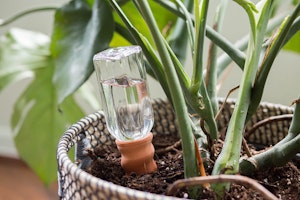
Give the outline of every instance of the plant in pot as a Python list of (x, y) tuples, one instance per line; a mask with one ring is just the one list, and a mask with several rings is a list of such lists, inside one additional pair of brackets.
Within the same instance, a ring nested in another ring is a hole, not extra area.
[[(229, 2), (225, 0), (221, 1), (218, 7), (214, 29), (206, 24), (209, 1), (165, 1), (157, 0), (149, 6), (148, 1), (82, 1), (76, 0), (56, 10), (54, 29), (51, 39), (51, 47), (46, 47), (45, 54), (49, 59), (51, 66), (46, 68), (50, 72), (41, 71), (39, 67), (33, 68), (35, 73), (43, 73), (43, 76), (37, 74), (34, 88), (38, 88), (46, 80), (50, 82), (54, 105), (51, 111), (56, 108), (55, 104), (64, 102), (68, 107), (76, 108), (73, 98), (69, 104), (64, 100), (86, 81), (93, 71), (92, 64), (92, 56), (97, 52), (112, 46), (128, 43), (140, 45), (144, 53), (147, 72), (159, 81), (172, 105), (176, 116), (183, 152), (185, 185), (190, 184), (203, 184), (202, 179), (189, 179), (199, 176), (199, 167), (200, 161), (197, 157), (198, 147), (210, 153), (208, 157), (215, 160), (212, 173), (208, 178), (216, 178), (219, 182), (223, 181), (224, 176), (219, 174), (235, 174), (239, 173), (248, 174), (256, 170), (261, 170), (286, 163), (298, 152), (297, 147), (299, 140), (299, 118), (299, 100), (294, 101), (296, 106), (292, 123), (286, 137), (269, 150), (249, 158), (241, 159), (240, 154), (246, 124), (257, 111), (259, 106), (268, 74), (278, 53), (285, 45), (299, 31), (299, 3), (294, 1), (295, 6), (288, 14), (277, 15), (280, 5), (287, 2), (266, 0), (260, 1), (256, 4), (246, 0), (234, 1), (243, 8), (248, 15), (250, 31), (248, 36), (235, 45), (230, 42), (220, 34), (223, 16)], [(66, 153), (75, 142), (78, 150), (81, 145), (93, 146), (111, 141), (104, 135), (105, 131), (100, 129), (103, 119), (100, 114), (95, 114), (73, 125), (64, 135), (59, 145), (58, 151), (59, 173), (62, 192), (61, 197), (65, 198), (89, 196), (96, 187), (95, 195), (116, 193), (111, 191), (105, 192), (98, 192), (99, 187), (116, 186), (93, 178), (86, 180), (88, 175), (77, 169), (75, 164), (66, 158)], [(226, 127), (225, 139), (222, 150), (218, 156), (214, 157), (214, 148), (219, 135), (218, 128), (221, 112), (224, 106), (219, 106), (217, 95), (217, 80), (232, 61), (243, 71), (234, 108)], [(204, 49), (203, 44), (206, 35), (212, 42), (209, 51), (208, 67), (204, 69)], [(190, 77), (184, 67), (186, 52), (186, 46), (191, 49), (192, 72)], [(212, 184), (211, 188), (221, 197), (228, 188), (228, 184)], [(28, 103), (32, 97), (29, 93), (18, 105), (23, 106), (22, 101)], [(167, 29), (168, 39), (162, 35), (162, 26)], [(133, 191), (118, 188), (122, 191), (133, 197)], [(86, 159), (81, 152), (77, 151), (77, 158)], [(225, 52), (219, 56), (217, 52), (217, 46)], [(12, 79), (6, 76), (5, 84)], [(230, 176), (225, 176), (225, 181), (229, 182)], [(143, 194), (136, 192), (137, 196), (148, 196)], [(154, 195), (148, 198), (163, 198)], [(62, 107), (62, 111), (67, 115), (66, 109)], [(196, 195), (193, 189), (190, 195)], [(96, 126), (101, 131), (94, 131)], [(19, 143), (24, 142), (20, 136)], [(168, 24), (176, 19), (176, 23)], [(16, 116), (15, 121), (21, 120)], [(43, 101), (41, 96), (38, 102)], [(235, 176), (237, 181), (240, 176)], [(20, 78), (14, 75), (14, 79)], [(120, 197), (124, 194), (116, 194)], [(72, 172), (76, 174), (67, 174)]]
[[(109, 1), (111, 5), (120, 17), (125, 27), (119, 27), (122, 31), (122, 35), (142, 47), (153, 74), (160, 82), (174, 107), (179, 126), (179, 131), (182, 144), (185, 178), (195, 177), (199, 175), (198, 165), (200, 161), (196, 159), (197, 145), (194, 145), (194, 136), (189, 115), (199, 117), (196, 121), (203, 120), (203, 125), (201, 129), (206, 135), (209, 150), (218, 136), (216, 119), (218, 108), (215, 91), (217, 73), (216, 66), (211, 65), (206, 73), (207, 82), (204, 81), (203, 74), (203, 40), (206, 30), (214, 43), (221, 47), (243, 70), (243, 75), (235, 108), (228, 125), (223, 148), (214, 165), (212, 175), (222, 174), (250, 173), (258, 169), (264, 169), (265, 159), (272, 158), (273, 162), (268, 162), (268, 167), (284, 164), (283, 157), (291, 159), (298, 149), (290, 143), (281, 142), (271, 150), (248, 159), (242, 159), (239, 166), (240, 152), (245, 124), (256, 111), (260, 101), (267, 74), (279, 50), (287, 40), (287, 35), (294, 33), (288, 31), (297, 17), (299, 8), (295, 8), (292, 17), (283, 22), (279, 30), (266, 43), (265, 38), (267, 26), (272, 9), (273, 1), (263, 1), (256, 6), (250, 2), (244, 1), (237, 1), (246, 11), (249, 16), (251, 30), (248, 43), (246, 56), (214, 31), (205, 26), (208, 2), (202, 1), (198, 7), (199, 2), (195, 2), (194, 19), (187, 9), (179, 2), (175, 4), (159, 1), (163, 6), (177, 13), (186, 20), (194, 66), (191, 78), (187, 75), (179, 60), (160, 32), (150, 7), (147, 2), (134, 1), (135, 5), (148, 25), (152, 36), (155, 47), (139, 32), (138, 28), (133, 25), (117, 2)], [(212, 185), (213, 190), (222, 196), (229, 184), (216, 184)], [(288, 153), (279, 160), (278, 148), (288, 148)], [(296, 120), (297, 111), (289, 133), (298, 132)], [(211, 53), (210, 62), (215, 63), (215, 55)], [(295, 139), (289, 140), (297, 143), (296, 136), (287, 136)], [(157, 49), (158, 55), (153, 50)], [(179, 11), (176, 6), (180, 7)]]

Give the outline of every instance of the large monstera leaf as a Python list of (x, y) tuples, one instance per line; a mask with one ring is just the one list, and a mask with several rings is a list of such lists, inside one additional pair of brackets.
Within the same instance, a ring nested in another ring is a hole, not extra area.
[(14, 141), (20, 157), (26, 161), (29, 165), (39, 176), (45, 184), (49, 184), (56, 179), (57, 164), (56, 163), (56, 149), (58, 141), (67, 126), (81, 118), (84, 114), (74, 100), (72, 96), (68, 97), (59, 107), (57, 100), (55, 87), (52, 82), (52, 78), (54, 69), (54, 63), (49, 51), (50, 41), (48, 37), (44, 35), (18, 29), (14, 29), (0, 39), (0, 78), (1, 88), (28, 77), (32, 80), (17, 100), (15, 104), (11, 120), (11, 126), (13, 131)]
[(32, 71), (39, 68), (44, 67), (40, 65), (45, 56), (49, 55), (49, 49), (47, 48), (49, 43), (49, 37), (41, 34), (35, 34), (31, 32), (20, 29), (14, 28), (0, 38), (0, 91), (10, 84), (16, 82), (25, 78), (32, 77), (33, 74)]
[[(139, 32), (140, 33), (154, 46), (154, 43), (149, 29), (148, 26), (132, 1), (126, 1), (126, 3), (120, 3), (122, 10), (128, 18), (128, 19)], [(175, 23), (177, 18), (176, 15), (170, 12), (159, 4), (159, 3), (154, 1), (150, 1), (148, 2), (155, 17), (158, 26), (161, 31), (166, 38), (168, 37), (170, 33), (172, 33), (171, 29), (172, 27)], [(130, 42), (126, 40), (121, 36), (119, 34), (115, 33), (113, 39), (110, 44), (112, 46), (119, 46), (130, 45)], [(125, 26), (120, 18), (116, 12), (114, 12), (114, 18), (116, 22), (124, 27), (126, 27)]]
[(92, 59), (94, 54), (107, 48), (112, 37), (114, 29), (114, 22), (111, 10), (106, 1), (107, 0), (95, 0), (92, 6), (85, 0), (73, 0), (56, 11), (55, 18), (54, 31), (52, 37), (51, 52), (55, 60), (55, 72), (53, 80), (57, 87), (58, 99), (61, 103), (67, 96), (71, 94), (83, 84), (89, 77), (93, 71)]

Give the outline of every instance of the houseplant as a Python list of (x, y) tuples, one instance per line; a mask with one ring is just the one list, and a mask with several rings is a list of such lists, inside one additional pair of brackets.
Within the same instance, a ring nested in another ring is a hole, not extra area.
[[(227, 53), (230, 58), (222, 62), (224, 68), (232, 59), (244, 72), (237, 101), (237, 108), (228, 129), (227, 138), (234, 138), (236, 146), (232, 146), (225, 141), (225, 147), (214, 168), (214, 173), (218, 174), (225, 168), (233, 168), (226, 173), (236, 173), (239, 167), (238, 162), (242, 136), (242, 131), (245, 121), (249, 119), (245, 110), (249, 110), (249, 116), (254, 112), (259, 103), (268, 72), (278, 52), (286, 41), (286, 38), (290, 39), (298, 29), (298, 18), (296, 19), (299, 7), (299, 2), (292, 16), (282, 23), (283, 18), (275, 20), (274, 24), (282, 24), (277, 35), (263, 43), (268, 21), (271, 14), (271, 6), (276, 4), (272, 1), (261, 1), (262, 11), (249, 1), (237, 1), (246, 11), (249, 16), (251, 31), (246, 55), (237, 48), (232, 45), (215, 31), (207, 26), (205, 22), (207, 13), (208, 1), (185, 1), (188, 9), (184, 9), (180, 1), (173, 2), (159, 1), (162, 5), (186, 20), (187, 30), (183, 34), (188, 33), (192, 49), (195, 68), (190, 79), (181, 65), (160, 35), (148, 7), (147, 2), (133, 1), (137, 9), (133, 9), (132, 2), (122, 1), (118, 4), (114, 1), (109, 1), (111, 6), (115, 9), (115, 13), (110, 10), (106, 1), (73, 1), (66, 6), (57, 10), (55, 27), (51, 42), (51, 51), (48, 55), (53, 59), (56, 66), (56, 71), (53, 76), (48, 77), (48, 81), (52, 79), (57, 87), (58, 101), (60, 103), (83, 83), (91, 73), (91, 55), (96, 51), (107, 48), (114, 30), (133, 43), (137, 43), (142, 47), (150, 66), (149, 73), (155, 76), (160, 82), (173, 104), (179, 121), (185, 160), (189, 167), (185, 166), (185, 172), (186, 178), (196, 176), (198, 171), (194, 153), (193, 136), (185, 103), (191, 112), (204, 119), (205, 124), (203, 129), (210, 133), (208, 138), (212, 140), (217, 139), (217, 129), (214, 117), (217, 113), (216, 82), (217, 77), (223, 70), (222, 65), (216, 62), (216, 53), (210, 54), (211, 68), (206, 74), (209, 80), (207, 86), (203, 77), (203, 47), (204, 33)], [(130, 13), (140, 11), (149, 27), (154, 40), (149, 36), (149, 30), (142, 34), (143, 29), (139, 30), (138, 27), (132, 26), (132, 22), (125, 17), (131, 14), (122, 15), (126, 9), (130, 9)], [(222, 13), (227, 1), (222, 1), (219, 12), (219, 20), (222, 19)], [(189, 13), (194, 3), (201, 6), (195, 6), (195, 20)], [(260, 61), (260, 54), (266, 50), (266, 59)], [(185, 25), (179, 25), (183, 22), (178, 22), (179, 30), (184, 30)], [(115, 17), (116, 23), (115, 25), (112, 15), (118, 13), (120, 18)], [(76, 48), (83, 42), (86, 49)], [(83, 51), (87, 55), (78, 58), (77, 53), (82, 55)], [(182, 42), (184, 37), (180, 35), (180, 39), (174, 40)], [(258, 21), (255, 17), (256, 11), (260, 17)], [(175, 49), (185, 49), (182, 45), (178, 48), (172, 46)], [(82, 30), (76, 34), (74, 28)], [(97, 44), (104, 44), (98, 50)], [(160, 57), (154, 54), (156, 48)], [(105, 20), (101, 20), (101, 15), (105, 15)], [(82, 27), (88, 28), (90, 35)], [(232, 151), (234, 156), (227, 157)], [(232, 163), (230, 167), (223, 163)], [(217, 185), (215, 190), (222, 190)], [(174, 18), (169, 12), (161, 8), (163, 10)], [(67, 51), (74, 48), (75, 52)], [(271, 32), (275, 27), (269, 27)], [(79, 69), (83, 69), (78, 71), (77, 77), (75, 73)], [(185, 58), (178, 56), (179, 60)], [(119, 5), (124, 5), (120, 10)], [(195, 35), (192, 34), (195, 28)], [(49, 75), (53, 71), (46, 73)], [(255, 96), (251, 94), (255, 91)], [(217, 72), (217, 63), (219, 67)], [(259, 65), (261, 70), (257, 69)], [(185, 99), (182, 94), (185, 94)]]

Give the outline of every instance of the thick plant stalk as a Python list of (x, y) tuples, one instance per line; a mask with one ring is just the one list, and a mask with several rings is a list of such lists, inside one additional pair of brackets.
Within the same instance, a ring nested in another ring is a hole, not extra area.
[[(180, 62), (176, 57), (174, 53), (171, 50), (167, 43), (165, 41), (165, 45), (168, 47), (170, 55), (172, 59), (182, 87), (185, 95), (185, 99), (190, 109), (195, 113), (199, 115), (206, 123), (207, 124), (210, 136), (213, 139), (217, 139), (217, 133), (218, 133), (216, 121), (214, 119), (214, 114), (213, 112), (211, 103), (206, 89), (206, 85), (203, 83), (200, 88), (200, 92), (202, 96), (203, 97), (200, 97), (198, 93), (196, 94), (198, 95), (191, 95), (191, 94), (189, 90), (190, 83), (191, 85), (190, 80), (188, 76), (185, 72)], [(205, 109), (202, 109), (202, 106), (200, 102), (199, 104), (199, 98), (201, 98), (202, 98)]]
[(185, 104), (183, 93), (181, 89), (179, 81), (171, 58), (167, 48), (164, 44), (164, 41), (155, 21), (149, 5), (147, 1), (142, 1), (136, 0), (135, 3), (137, 5), (150, 29), (159, 54), (165, 70), (165, 73), (168, 74), (167, 78), (167, 82), (169, 86), (173, 105), (177, 118), (179, 126), (179, 132), (181, 136), (182, 142), (183, 151), (184, 167), (185, 177), (191, 177), (198, 176), (199, 172), (198, 171), (196, 157), (195, 152), (195, 148), (193, 140), (193, 135), (191, 126), (186, 105)]
[[(203, 50), (204, 38), (206, 31), (206, 25), (207, 13), (209, 4), (209, 0), (202, 0), (199, 5), (199, 1), (195, 0), (194, 7), (195, 11), (195, 38), (194, 51), (192, 52), (193, 60), (193, 70), (191, 82), (190, 91), (192, 99), (188, 99), (188, 102), (191, 106), (197, 102), (198, 106), (192, 106), (198, 114), (199, 112), (201, 117), (206, 118), (205, 121), (209, 128), (210, 136), (213, 139), (217, 139), (217, 128), (213, 118), (214, 114), (212, 103), (209, 97), (203, 75)], [(200, 102), (199, 96), (199, 92), (202, 97), (204, 108), (200, 107), (199, 100)]]
[(199, 91), (202, 83), (203, 75), (203, 51), (206, 23), (207, 14), (209, 2), (209, 0), (202, 0), (199, 6), (199, 0), (195, 0), (195, 6), (194, 4), (195, 14), (195, 32), (196, 30), (195, 40), (194, 51), (192, 52), (193, 60), (193, 70), (191, 82), (191, 87), (190, 89), (192, 94), (197, 94)]
[(272, 149), (265, 152), (252, 157), (246, 159), (242, 159), (240, 163), (240, 173), (246, 175), (248, 175), (258, 170), (264, 170), (268, 168), (279, 166), (282, 166), (292, 159), (296, 154), (300, 152), (299, 150), (300, 142), (300, 134), (299, 134), (294, 138), (292, 139), (287, 142), (280, 145), (275, 145)]
[(300, 147), (300, 122), (299, 124), (300, 118), (300, 98), (296, 102), (295, 110), (293, 115), (293, 119), (290, 126), (288, 135), (282, 140), (269, 150), (262, 153), (249, 158), (242, 159), (240, 163), (240, 172), (247, 175), (257, 170), (263, 170), (270, 167), (281, 166), (285, 164), (290, 160), (298, 153), (300, 152), (299, 145)]
[[(205, 122), (209, 131), (210, 137), (213, 139), (217, 139), (217, 126), (214, 117), (213, 107), (210, 99), (205, 85), (202, 77), (203, 59), (203, 44), (205, 29), (205, 24), (207, 12), (208, 5), (208, 1), (203, 2), (200, 7), (201, 12), (199, 12), (198, 1), (195, 1), (195, 17), (199, 16), (198, 24), (195, 28), (196, 33), (196, 37), (192, 31), (193, 27), (192, 19), (187, 9), (186, 10), (180, 1), (176, 1), (180, 7), (183, 12), (184, 18), (187, 24), (187, 29), (190, 30), (191, 51), (193, 52), (194, 62), (194, 82), (187, 79), (183, 68), (181, 64), (172, 51), (170, 50), (169, 51), (179, 78), (181, 82), (186, 101), (189, 106), (193, 111), (194, 113), (198, 114), (200, 118), (204, 119)], [(170, 48), (168, 44), (165, 41), (165, 45)], [(198, 88), (197, 92), (194, 87)], [(196, 82), (201, 80), (201, 83)], [(196, 49), (194, 52), (194, 47)]]
[[(217, 128), (215, 120), (214, 122), (214, 117), (209, 99), (206, 93), (206, 88), (202, 88), (206, 85), (201, 85), (201, 93), (203, 93), (203, 100), (206, 109), (199, 109), (204, 106), (199, 104), (199, 94), (192, 96), (189, 91), (190, 85), (190, 80), (183, 68), (180, 62), (177, 58), (174, 53), (168, 45), (167, 41), (164, 41), (166, 46), (168, 49), (178, 76), (179, 80), (187, 101), (190, 107), (194, 112), (198, 113), (206, 122), (212, 138), (216, 139), (217, 135)], [(153, 49), (149, 43), (133, 26), (122, 11), (121, 9), (115, 1), (109, 1), (111, 5), (116, 11), (123, 21), (131, 35), (134, 39), (143, 49), (144, 53), (152, 67), (152, 69), (156, 77), (160, 82), (168, 98), (172, 101), (169, 89), (167, 85), (166, 77), (163, 71), (162, 63), (155, 54)]]
[[(207, 68), (206, 79), (206, 83), (208, 94), (211, 100), (213, 109), (214, 115), (216, 115), (218, 110), (217, 93), (216, 88), (217, 90), (217, 55), (218, 47), (212, 42), (211, 41), (209, 48), (209, 54)], [(215, 18), (214, 27), (213, 27), (216, 32), (220, 32), (223, 23), (224, 14), (227, 6), (228, 0), (222, 0), (219, 4), (217, 10)]]
[[(224, 173), (229, 174), (236, 174), (239, 170), (239, 164), (240, 152), (242, 141), (244, 126), (247, 114), (247, 111), (250, 104), (251, 91), (252, 85), (254, 81), (258, 66), (262, 43), (263, 43), (264, 35), (267, 25), (271, 8), (272, 2), (271, 0), (267, 0), (261, 12), (261, 16), (256, 24), (254, 16), (251, 10), (246, 10), (249, 15), (250, 25), (251, 23), (252, 34), (249, 41), (247, 54), (247, 58), (242, 79), (235, 109), (234, 110), (229, 123), (223, 148), (218, 158), (215, 163), (213, 171), (213, 175)], [(222, 195), (225, 190), (230, 185), (217, 184), (213, 186), (215, 191)], [(243, 5), (241, 6), (245, 6), (245, 10), (250, 8), (244, 5)], [(243, 0), (242, 3), (246, 3)]]

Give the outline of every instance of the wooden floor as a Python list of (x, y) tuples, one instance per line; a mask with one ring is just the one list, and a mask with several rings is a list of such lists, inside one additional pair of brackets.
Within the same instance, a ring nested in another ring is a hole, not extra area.
[(2, 157), (0, 155), (0, 200), (47, 200), (58, 199), (57, 192), (57, 184), (53, 184), (49, 189), (46, 189), (35, 174), (31, 171), (25, 163), (19, 160), (15, 159)]

